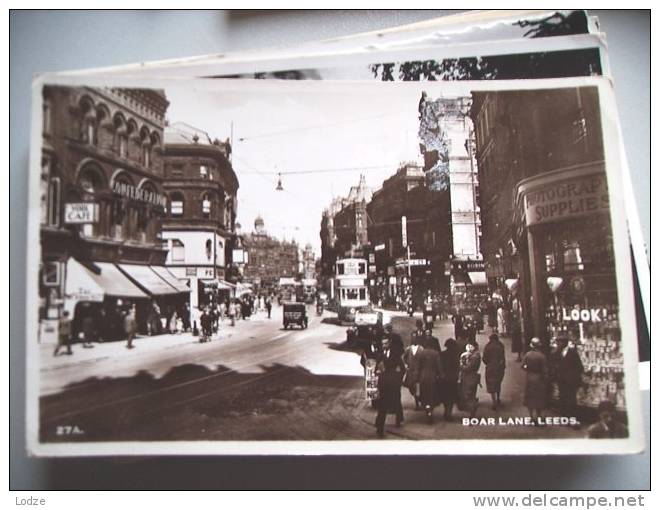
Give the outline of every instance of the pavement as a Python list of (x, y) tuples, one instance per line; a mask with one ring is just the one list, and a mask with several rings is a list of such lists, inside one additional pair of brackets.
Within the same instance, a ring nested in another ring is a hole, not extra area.
[[(402, 402), (404, 410), (404, 424), (400, 427), (394, 426), (395, 415), (387, 416), (386, 436), (391, 439), (508, 439), (567, 438), (582, 437), (586, 430), (577, 430), (567, 427), (524, 425), (511, 425), (509, 419), (520, 419), (529, 416), (528, 411), (523, 403), (526, 375), (511, 348), (511, 342), (508, 337), (500, 338), (505, 345), (506, 361), (506, 368), (502, 386), (501, 397), (502, 403), (497, 411), (493, 411), (491, 398), (485, 387), (485, 364), (481, 365), (482, 382), (483, 386), (478, 388), (477, 395), (479, 402), (476, 417), (478, 421), (476, 425), (463, 425), (463, 418), (468, 418), (468, 413), (460, 411), (454, 407), (453, 421), (449, 422), (444, 421), (443, 416), (444, 406), (439, 406), (434, 411), (433, 423), (429, 423), (424, 411), (415, 409), (414, 399), (406, 388), (402, 388)], [(403, 336), (405, 345), (409, 345), (416, 316), (410, 319), (404, 314), (393, 319), (394, 330)], [(452, 320), (436, 321), (433, 333), (440, 341), (441, 347), (447, 338), (454, 337)], [(365, 405), (358, 416), (363, 422), (373, 424), (375, 417), (375, 410)], [(489, 330), (477, 333), (477, 341), (482, 351), (488, 340)], [(548, 416), (556, 416), (552, 411), (547, 411)]]
[[(363, 370), (359, 362), (359, 354), (345, 346), (345, 328), (336, 324), (336, 315), (326, 310), (321, 318), (309, 307), (309, 328), (304, 330), (282, 330), (282, 307), (274, 307), (271, 320), (261, 313), (232, 327), (226, 321), (210, 342), (202, 343), (189, 333), (136, 338), (133, 349), (127, 349), (124, 341), (102, 343), (85, 350), (80, 343), (73, 346), (74, 355), (52, 356), (53, 346), (41, 346), (40, 409), (40, 436), (42, 441), (179, 440), (377, 439), (374, 426), (375, 412), (365, 399)], [(396, 439), (580, 437), (581, 433), (564, 427), (505, 426), (491, 425), (466, 426), (462, 424), (463, 413), (456, 411), (454, 423), (443, 422), (439, 408), (434, 423), (429, 424), (424, 413), (415, 411), (412, 397), (404, 387), (402, 391), (405, 420), (403, 427), (387, 426), (386, 438)], [(503, 339), (507, 348), (507, 368), (502, 390), (503, 407), (496, 413), (490, 409), (490, 397), (480, 388), (478, 418), (523, 417), (528, 413), (521, 404), (525, 374), (510, 352), (508, 339)], [(417, 317), (410, 318), (403, 313), (392, 315), (394, 328), (408, 344)], [(437, 323), (434, 333), (441, 341), (454, 334), (451, 322)], [(478, 334), (478, 343), (485, 346), (486, 334)], [(73, 436), (66, 431), (79, 431)]]

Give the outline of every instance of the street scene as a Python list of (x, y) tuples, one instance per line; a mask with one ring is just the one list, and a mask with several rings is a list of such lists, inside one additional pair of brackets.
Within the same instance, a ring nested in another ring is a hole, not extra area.
[(446, 93), (438, 87), (394, 87), (375, 97), (365, 89), (329, 94), (282, 84), (247, 87), (230, 81), (219, 87), (115, 88), (48, 86), (43, 87), (39, 305), (39, 440), (43, 443), (146, 441), (382, 440), (628, 438), (626, 388), (611, 216), (598, 87)]

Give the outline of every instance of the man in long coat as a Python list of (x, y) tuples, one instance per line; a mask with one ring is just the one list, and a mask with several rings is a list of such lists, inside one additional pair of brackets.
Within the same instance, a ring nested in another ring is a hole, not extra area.
[(419, 409), (420, 405), (419, 369), (419, 358), (421, 353), (424, 348), (420, 345), (420, 338), (416, 335), (412, 334), (411, 343), (405, 350), (402, 358), (406, 367), (406, 371), (404, 380), (404, 384), (409, 390), (415, 401), (416, 409)]
[(453, 407), (459, 400), (459, 393), (460, 357), (462, 350), (458, 343), (453, 338), (449, 338), (444, 343), (445, 350), (441, 352), (441, 358), (443, 366), (443, 375), (440, 386), (440, 397), (444, 407), (444, 417), (445, 421), (452, 421), (452, 415)]
[(401, 387), (403, 378), (405, 371), (405, 367), (400, 354), (395, 351), (390, 344), (390, 339), (386, 336), (382, 342), (382, 352), (378, 364), (378, 384), (379, 398), (377, 404), (378, 414), (377, 412), (376, 423), (377, 433), (380, 438), (384, 437), (384, 428), (387, 414), (396, 414), (396, 425), (399, 426), (403, 423), (404, 418), (401, 400)]
[(420, 393), (420, 400), (429, 421), (433, 419), (433, 410), (440, 402), (440, 397), (439, 393), (440, 385), (444, 372), (439, 349), (434, 342), (428, 342), (419, 356), (418, 378)]
[(542, 414), (547, 404), (548, 364), (547, 357), (540, 351), (541, 343), (540, 339), (535, 337), (531, 340), (530, 344), (531, 350), (526, 353), (522, 360), (522, 368), (527, 372), (524, 401), (524, 405), (529, 409), (530, 416), (533, 420), (537, 420)]
[(577, 410), (577, 403), (576, 394), (582, 384), (582, 376), (584, 369), (579, 353), (577, 351), (575, 343), (564, 338), (560, 338), (558, 341), (560, 352), (556, 358), (556, 376), (559, 392), (560, 407), (562, 415), (568, 417), (576, 416)]
[(487, 392), (491, 395), (492, 403), (492, 409), (496, 411), (501, 402), (500, 394), (501, 392), (501, 385), (505, 372), (505, 349), (497, 334), (490, 334), (489, 341), (484, 348), (482, 359), (486, 366), (485, 377)]

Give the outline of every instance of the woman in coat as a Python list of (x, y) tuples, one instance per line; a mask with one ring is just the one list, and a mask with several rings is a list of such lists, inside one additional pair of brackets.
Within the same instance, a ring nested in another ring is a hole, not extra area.
[(443, 370), (440, 353), (436, 346), (431, 342), (418, 354), (419, 360), (418, 371), (418, 381), (420, 393), (419, 399), (430, 422), (433, 418), (433, 410), (440, 402), (439, 394), (440, 384), (443, 374)]
[(482, 360), (486, 366), (485, 376), (487, 392), (491, 395), (492, 403), (492, 409), (496, 411), (501, 402), (500, 394), (501, 392), (501, 385), (505, 372), (505, 349), (497, 334), (490, 334), (489, 341), (484, 348)]
[(548, 364), (546, 356), (540, 351), (541, 341), (536, 337), (531, 340), (530, 344), (531, 350), (526, 353), (522, 361), (522, 367), (527, 373), (524, 401), (524, 405), (528, 408), (530, 416), (533, 420), (537, 420), (542, 414), (547, 404)]
[(423, 349), (423, 347), (419, 344), (420, 338), (416, 335), (413, 334), (411, 340), (411, 345), (406, 348), (402, 357), (403, 361), (406, 366), (406, 372), (404, 381), (404, 385), (408, 388), (415, 401), (415, 406), (418, 410), (420, 406), (420, 402), (419, 375), (419, 357)]
[(441, 359), (443, 367), (443, 377), (440, 384), (440, 398), (444, 406), (444, 419), (447, 421), (452, 421), (452, 415), (453, 407), (459, 400), (459, 391), (460, 361), (461, 349), (458, 343), (453, 338), (449, 338), (444, 343), (445, 350), (441, 352)]
[(478, 345), (469, 343), (465, 347), (465, 351), (460, 358), (460, 379), (459, 386), (462, 409), (470, 413), (470, 417), (474, 417), (476, 413), (478, 402), (476, 395), (477, 388), (480, 384), (480, 377), (479, 370), (481, 362), (481, 356), (478, 351)]

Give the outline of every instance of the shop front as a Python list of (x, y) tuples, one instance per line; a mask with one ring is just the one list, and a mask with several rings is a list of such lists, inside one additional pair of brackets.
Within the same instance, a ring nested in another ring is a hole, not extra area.
[(517, 191), (517, 212), (522, 244), (526, 244), (526, 270), (523, 276), (524, 301), (530, 308), (525, 315), (527, 336), (535, 335), (540, 337), (548, 348), (552, 339), (563, 337), (576, 341), (585, 370), (583, 378), (584, 385), (578, 394), (578, 401), (582, 406), (595, 407), (603, 400), (612, 400), (620, 410), (624, 408), (623, 365), (619, 324), (614, 252), (605, 168), (602, 162), (559, 170), (520, 182)]

